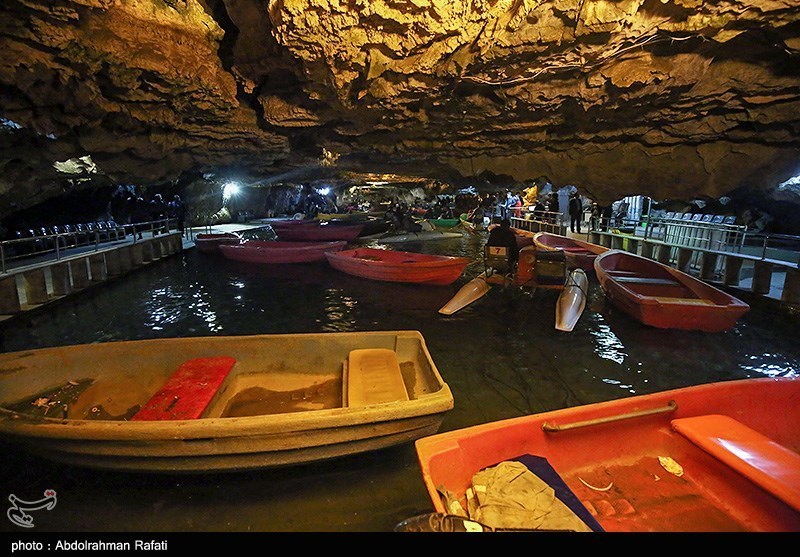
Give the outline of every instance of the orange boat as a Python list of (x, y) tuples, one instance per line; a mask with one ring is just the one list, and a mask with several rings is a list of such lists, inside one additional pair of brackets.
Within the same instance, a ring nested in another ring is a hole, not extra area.
[(606, 297), (618, 308), (643, 324), (659, 328), (721, 332), (732, 328), (738, 319), (749, 310), (749, 304), (688, 274), (653, 260), (623, 250), (610, 250), (597, 256), (594, 262), (595, 272)]
[(464, 257), (455, 257), (371, 248), (358, 248), (334, 253), (330, 252), (324, 255), (333, 268), (348, 274), (374, 280), (393, 282), (414, 283), (437, 285), (450, 285), (460, 277), (470, 260)]
[(538, 232), (533, 237), (533, 242), (537, 250), (548, 251), (564, 251), (566, 261), (568, 268), (580, 268), (587, 272), (594, 272), (594, 259), (600, 254), (606, 252), (609, 248), (588, 242), (566, 236), (544, 232)]
[[(421, 438), (415, 444), (424, 483), (437, 513), (463, 516), (496, 529), (542, 529), (621, 532), (671, 532), (800, 531), (800, 376), (724, 381), (575, 407), (489, 423)], [(527, 501), (523, 501), (502, 474), (510, 471), (516, 484), (539, 487), (527, 492)]]
[(250, 263), (269, 264), (287, 264), (320, 262), (325, 260), (325, 253), (342, 250), (347, 244), (343, 241), (319, 242), (295, 242), (249, 240), (237, 245), (219, 245), (220, 252), (228, 259)]
[(238, 234), (232, 233), (200, 233), (195, 236), (195, 245), (199, 252), (210, 254), (220, 254), (219, 246), (224, 244), (228, 245), (233, 244), (238, 244), (242, 242), (242, 238)]

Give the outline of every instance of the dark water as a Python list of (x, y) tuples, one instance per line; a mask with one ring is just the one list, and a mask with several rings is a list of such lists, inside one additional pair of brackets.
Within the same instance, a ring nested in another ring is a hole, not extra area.
[[(270, 268), (236, 263), (190, 251), (136, 271), (122, 279), (64, 301), (43, 312), (0, 325), (2, 352), (69, 344), (159, 337), (407, 329), (422, 331), (437, 366), (452, 389), (456, 407), (444, 418), (443, 431), (500, 419), (707, 382), (750, 377), (798, 374), (800, 359), (796, 319), (775, 311), (771, 305), (751, 299), (752, 309), (732, 331), (714, 334), (659, 330), (643, 327), (608, 305), (593, 278), (587, 308), (571, 334), (554, 330), (555, 291), (494, 287), (483, 299), (449, 317), (436, 312), (464, 282), (484, 269), (481, 263), (470, 266), (461, 280), (449, 287), (428, 287), (374, 282), (347, 276), (325, 266)], [(2, 498), (37, 499), (48, 488), (59, 493), (56, 508), (35, 513), (37, 532), (389, 532), (404, 518), (433, 510), (420, 479), (413, 443), (335, 461), (267, 471), (191, 476), (156, 476), (93, 471), (50, 463), (3, 446)], [(484, 238), (466, 236), (424, 244), (397, 244), (394, 249), (477, 257)], [(13, 532), (21, 529), (0, 518), (0, 531)]]

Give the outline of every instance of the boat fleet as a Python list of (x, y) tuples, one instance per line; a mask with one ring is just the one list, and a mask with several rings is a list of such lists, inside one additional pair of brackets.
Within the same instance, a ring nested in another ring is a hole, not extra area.
[[(440, 433), (444, 415), (455, 407), (453, 396), (418, 330), (143, 340), (48, 348), (0, 355), (0, 438), (43, 457), (72, 465), (116, 471), (170, 473), (233, 472), (315, 462), (413, 442), (432, 512), (402, 521), (397, 531), (559, 531), (582, 532), (699, 531), (799, 531), (800, 519), (800, 380), (767, 378), (727, 381), (553, 411)], [(572, 332), (586, 306), (589, 279), (595, 279), (613, 305), (645, 326), (714, 332), (729, 330), (749, 308), (746, 303), (686, 273), (636, 255), (552, 233), (519, 233), (520, 253), (516, 268), (489, 267), (462, 285), (438, 313), (448, 316), (479, 300), (495, 285), (556, 290), (555, 328)], [(276, 240), (248, 240), (236, 234), (198, 234), (197, 251), (252, 264), (327, 264), (340, 272), (370, 280), (433, 286), (453, 286), (463, 275), (471, 259), (351, 245), (364, 229), (364, 223), (341, 225), (328, 220), (275, 223)]]

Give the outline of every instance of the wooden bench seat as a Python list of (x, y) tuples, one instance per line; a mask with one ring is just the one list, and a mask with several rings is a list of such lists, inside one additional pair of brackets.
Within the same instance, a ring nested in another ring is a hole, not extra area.
[(710, 300), (697, 298), (674, 297), (660, 296), (655, 296), (652, 298), (661, 303), (674, 303), (689, 306), (715, 306), (716, 304)]
[(681, 284), (679, 282), (671, 279), (649, 277), (633, 276), (614, 276), (614, 281), (621, 283), (650, 284), (653, 285), (667, 285), (672, 286)]
[(395, 351), (388, 349), (358, 349), (350, 352), (348, 359), (344, 365), (343, 388), (343, 405), (352, 407), (403, 401), (408, 401), (409, 397)]
[(793, 508), (800, 511), (800, 455), (736, 420), (726, 415), (704, 415), (671, 420), (672, 428), (696, 445), (726, 464)]
[(160, 420), (183, 420), (200, 418), (236, 362), (233, 357), (210, 357), (208, 358), (196, 358), (183, 363), (169, 378), (162, 388), (131, 417), (131, 421)]

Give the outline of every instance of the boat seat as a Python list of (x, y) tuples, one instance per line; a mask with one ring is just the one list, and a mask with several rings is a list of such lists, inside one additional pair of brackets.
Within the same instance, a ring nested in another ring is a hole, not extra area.
[(621, 283), (650, 284), (655, 285), (677, 285), (680, 283), (671, 279), (649, 277), (633, 276), (614, 276), (614, 281)]
[(157, 420), (183, 420), (200, 418), (236, 362), (233, 357), (208, 357), (189, 360), (181, 365), (169, 378), (159, 391), (152, 396), (130, 420), (134, 421)]
[(395, 351), (388, 349), (358, 349), (350, 352), (348, 359), (344, 365), (343, 388), (343, 407), (353, 407), (404, 401), (408, 401), (409, 397)]
[(674, 430), (716, 458), (723, 462), (796, 510), (800, 510), (800, 455), (734, 419), (724, 415), (702, 415), (693, 417), (671, 420), (671, 425)]
[(687, 306), (691, 305), (696, 306), (717, 306), (713, 301), (707, 299), (695, 298), (674, 297), (660, 296), (655, 296), (652, 298), (661, 303), (676, 303)]

